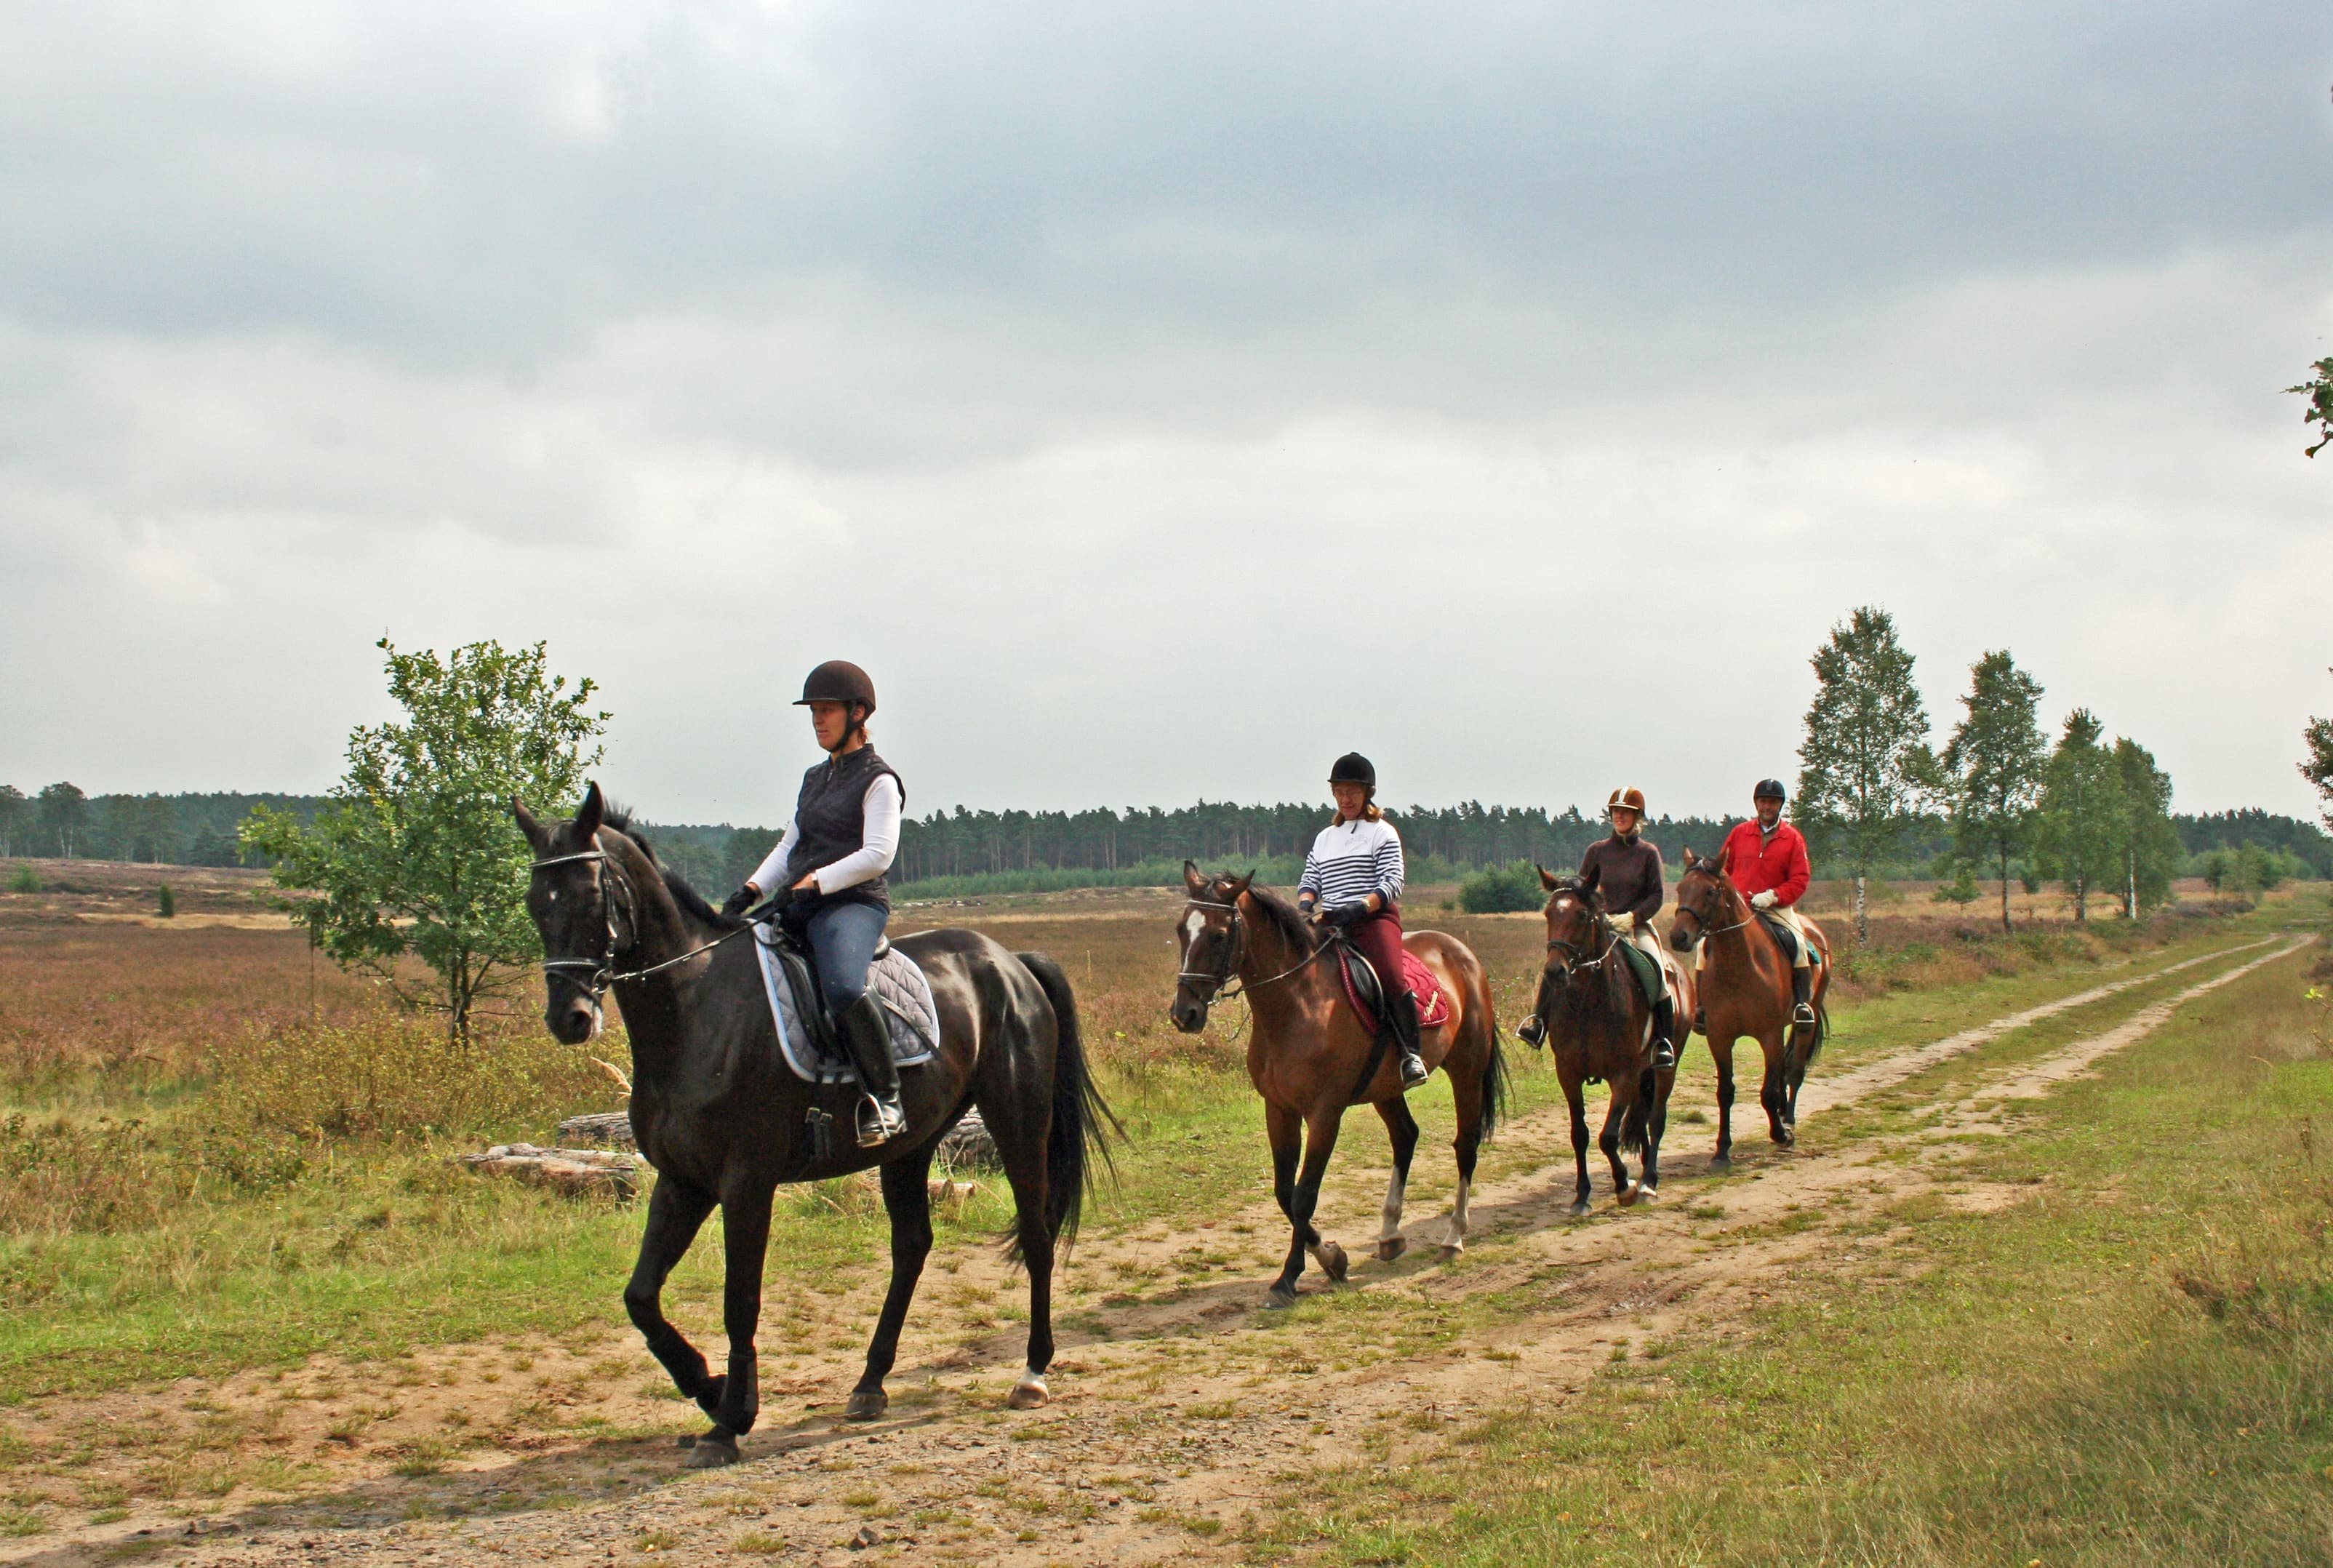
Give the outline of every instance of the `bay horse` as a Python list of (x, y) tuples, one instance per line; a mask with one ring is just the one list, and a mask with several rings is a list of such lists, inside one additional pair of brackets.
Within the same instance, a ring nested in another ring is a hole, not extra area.
[[(1577, 1178), (1572, 1216), (1589, 1212), (1589, 1135), (1582, 1085), (1600, 1080), (1610, 1085), (1609, 1109), (1597, 1141), (1611, 1167), (1616, 1200), (1624, 1207), (1657, 1198), (1659, 1151), (1676, 1069), (1655, 1069), (1650, 1053), (1652, 1009), (1621, 948), (1624, 940), (1607, 915), (1600, 890), (1582, 888), (1577, 878), (1560, 879), (1541, 867), (1538, 873), (1550, 896), (1543, 911), (1548, 931), (1547, 955), (1533, 1010), (1539, 1035), (1553, 1056), (1569, 1107)], [(1664, 959), (1678, 1019), (1691, 1018), (1694, 1004), (1693, 982), (1681, 965)], [(1624, 1153), (1643, 1154), (1642, 1179), (1631, 1181)]]
[[(1186, 861), (1187, 901), (1178, 923), (1179, 973), (1170, 1015), (1177, 1030), (1193, 1034), (1204, 1028), (1211, 1006), (1235, 976), (1253, 1013), (1246, 1068), (1264, 1104), (1277, 1201), (1291, 1226), (1291, 1249), (1266, 1302), (1278, 1308), (1293, 1304), (1308, 1251), (1333, 1283), (1346, 1279), (1349, 1264), (1341, 1246), (1322, 1237), (1312, 1223), (1321, 1181), (1349, 1105), (1374, 1105), (1390, 1134), (1394, 1161), (1375, 1250), (1378, 1260), (1391, 1262), (1407, 1249), (1400, 1227), (1409, 1169), (1420, 1130), (1405, 1101), (1395, 1053), (1385, 1047), (1349, 1001), (1337, 969), (1343, 943), (1309, 920), (1291, 901), (1246, 876), (1209, 878)], [(1505, 1103), (1504, 1069), (1487, 980), (1480, 961), (1464, 943), (1442, 932), (1407, 932), (1404, 944), (1433, 971), (1449, 1000), (1448, 1018), (1419, 1032), (1423, 1059), (1451, 1077), (1457, 1121), (1455, 1148), (1459, 1178), (1443, 1261), (1464, 1251), (1469, 1192), (1480, 1145), (1493, 1130)]]
[(1734, 1098), (1733, 1052), (1737, 1038), (1757, 1038), (1765, 1059), (1760, 1101), (1768, 1114), (1771, 1141), (1785, 1148), (1794, 1144), (1795, 1102), (1807, 1069), (1819, 1050), (1825, 1031), (1823, 1004), (1830, 971), (1829, 938), (1812, 920), (1800, 918), (1818, 957), (1811, 994), (1818, 1021), (1812, 1028), (1792, 1028), (1793, 999), (1790, 955), (1737, 889), (1718, 859), (1685, 851), (1669, 938), (1673, 950), (1688, 954), (1697, 941), (1705, 945), (1697, 979), (1704, 1034), (1717, 1070), (1719, 1130), (1711, 1167), (1722, 1169), (1731, 1163), (1731, 1111)]
[[(907, 1130), (877, 1149), (859, 1150), (851, 1136), (855, 1085), (812, 1085), (784, 1064), (749, 927), (714, 909), (681, 878), (665, 870), (626, 815), (607, 806), (593, 782), (573, 820), (540, 822), (515, 799), (511, 809), (534, 858), (525, 902), (546, 951), (546, 1029), (562, 1044), (581, 1044), (601, 1028), (601, 994), (611, 986), (629, 1033), (632, 1061), (631, 1130), (657, 1176), (624, 1304), (652, 1353), (714, 1422), (690, 1450), (690, 1468), (732, 1464), (759, 1410), (755, 1343), (774, 1188), (878, 1167), (891, 1230), (889, 1285), (846, 1418), (868, 1421), (882, 1414), (903, 1322), (933, 1239), (927, 1179), (936, 1145), (969, 1107), (976, 1106), (994, 1140), (1017, 1209), (1006, 1250), (1027, 1266), (1030, 1294), (1026, 1366), (1006, 1401), (1016, 1409), (1044, 1404), (1053, 1349), (1050, 1297), (1054, 1249), (1072, 1236), (1109, 1116), (1089, 1073), (1073, 994), (1060, 967), (1041, 954), (1015, 954), (973, 930), (942, 929), (904, 937), (895, 945), (928, 976), (941, 1035), (934, 1061), (901, 1073)], [(661, 1312), (660, 1289), (716, 1205), (724, 1214), (726, 1372), (717, 1373)]]

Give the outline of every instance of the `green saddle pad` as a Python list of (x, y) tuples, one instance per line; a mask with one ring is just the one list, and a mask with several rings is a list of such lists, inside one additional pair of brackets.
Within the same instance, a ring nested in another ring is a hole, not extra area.
[(1629, 941), (1621, 938), (1617, 945), (1630, 966), (1648, 1004), (1656, 1004), (1662, 992), (1662, 978), (1656, 960)]

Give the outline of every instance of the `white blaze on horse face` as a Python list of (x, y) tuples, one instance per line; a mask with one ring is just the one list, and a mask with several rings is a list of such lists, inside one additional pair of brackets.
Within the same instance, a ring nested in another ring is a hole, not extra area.
[(1183, 932), (1185, 949), (1187, 953), (1205, 928), (1206, 920), (1204, 912), (1195, 908), (1188, 910), (1183, 925)]

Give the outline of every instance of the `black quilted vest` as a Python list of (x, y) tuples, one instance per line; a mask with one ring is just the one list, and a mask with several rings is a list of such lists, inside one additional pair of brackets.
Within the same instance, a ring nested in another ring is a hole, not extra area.
[[(793, 822), (798, 836), (785, 871), (789, 886), (815, 871), (859, 851), (864, 844), (864, 795), (878, 777), (888, 774), (900, 787), (904, 817), (905, 784), (869, 745), (812, 766), (804, 775)], [(887, 879), (879, 876), (828, 896), (812, 890), (795, 895), (790, 909), (805, 916), (822, 904), (865, 903), (889, 909)]]

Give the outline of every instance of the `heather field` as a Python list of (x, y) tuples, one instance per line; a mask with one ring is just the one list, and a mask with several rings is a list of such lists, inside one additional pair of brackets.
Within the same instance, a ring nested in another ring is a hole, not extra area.
[[(42, 861), (39, 890), (0, 896), (0, 1560), (392, 1561), (488, 1550), (530, 1561), (819, 1560), (1709, 1563), (2291, 1562), (2323, 1558), (2333, 1537), (2333, 1271), (2325, 1255), (2333, 1191), (2318, 1169), (2329, 1047), (2315, 951), (2323, 893), (2307, 884), (2249, 908), (2192, 890), (2161, 919), (2074, 927), (2053, 899), (2018, 898), (2017, 937), (1912, 888), (1877, 906), (1870, 947), (1847, 954), (1799, 1148), (1772, 1151), (1749, 1125), (1733, 1175), (1704, 1174), (1714, 1106), (1706, 1052), (1688, 1046), (1665, 1150), (1668, 1202), (1645, 1208), (1566, 1218), (1570, 1157), (1552, 1071), (1510, 1038), (1513, 1117), (1485, 1156), (1474, 1247), (1445, 1267), (1425, 1244), (1282, 1314), (1260, 1307), (1281, 1245), (1236, 1003), (1195, 1038), (1166, 1027), (1176, 896), (1121, 889), (908, 908), (894, 928), (968, 923), (1065, 964), (1126, 1141), (1062, 1281), (1063, 1362), (1051, 1408), (1010, 1417), (999, 1407), (1019, 1343), (1018, 1286), (986, 1240), (1006, 1212), (984, 1185), (947, 1210), (894, 1382), (894, 1417), (871, 1432), (836, 1421), (880, 1291), (884, 1227), (865, 1184), (831, 1183), (782, 1202), (765, 1311), (763, 1419), (735, 1471), (683, 1476), (670, 1444), (694, 1413), (667, 1394), (617, 1301), (640, 1211), (472, 1176), (449, 1158), (620, 1103), (621, 1031), (581, 1052), (553, 1045), (514, 994), (475, 1046), (460, 1050), (312, 955), (246, 873)], [(1461, 916), (1426, 888), (1409, 911), (1481, 951), (1509, 1025), (1529, 997), (1541, 947), (1536, 916)], [(1387, 1157), (1374, 1116), (1349, 1118), (1323, 1212), (1349, 1244), (1372, 1226)], [(1430, 1243), (1451, 1196), (1448, 1098), (1438, 1080), (1416, 1098), (1425, 1127), (1407, 1230)], [(713, 1230), (675, 1278), (676, 1317), (717, 1346)]]

